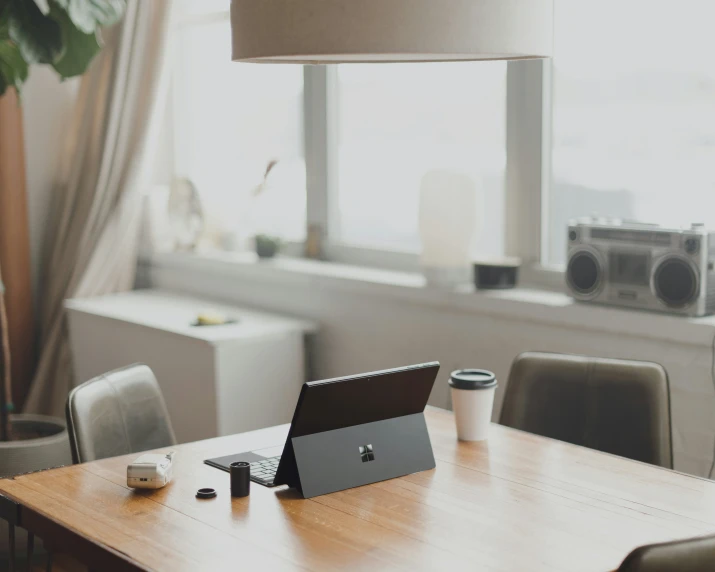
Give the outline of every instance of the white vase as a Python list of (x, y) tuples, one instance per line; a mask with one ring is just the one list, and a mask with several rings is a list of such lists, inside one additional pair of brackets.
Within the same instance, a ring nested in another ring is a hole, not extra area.
[(454, 288), (471, 282), (471, 252), (472, 240), (477, 230), (477, 190), (475, 181), (468, 175), (453, 171), (437, 170), (426, 173), (422, 180), (420, 192), (420, 201), (419, 226), (422, 245), (421, 264), (428, 285), (446, 288)]

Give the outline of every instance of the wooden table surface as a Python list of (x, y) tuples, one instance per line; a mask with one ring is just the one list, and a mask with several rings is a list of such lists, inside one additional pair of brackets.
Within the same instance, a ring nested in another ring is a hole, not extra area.
[[(437, 469), (308, 500), (285, 488), (269, 489), (252, 483), (250, 498), (231, 499), (228, 474), (202, 464), (204, 458), (281, 444), (288, 426), (177, 446), (174, 481), (164, 489), (139, 493), (126, 488), (126, 465), (134, 455), (52, 470), (0, 481), (0, 493), (22, 504), (22, 522), (51, 543), (97, 569), (238, 570), (252, 564), (255, 570), (524, 570), (603, 571), (616, 569), (627, 553), (639, 545), (715, 532), (715, 483), (495, 425), (487, 442), (461, 443), (457, 441), (451, 412), (429, 409), (426, 414), (437, 464)], [(200, 487), (216, 487), (218, 498), (198, 501), (194, 495)]]

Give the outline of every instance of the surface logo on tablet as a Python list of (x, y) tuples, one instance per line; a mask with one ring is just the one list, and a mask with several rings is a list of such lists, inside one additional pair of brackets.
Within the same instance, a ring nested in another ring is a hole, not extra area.
[(375, 459), (372, 443), (367, 445), (361, 446), (359, 448), (359, 452), (361, 456), (362, 463), (374, 461)]

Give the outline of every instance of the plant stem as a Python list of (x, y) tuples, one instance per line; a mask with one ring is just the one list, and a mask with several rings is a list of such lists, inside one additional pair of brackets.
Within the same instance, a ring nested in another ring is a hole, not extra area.
[(12, 402), (11, 375), (11, 355), (9, 341), (9, 331), (7, 317), (7, 309), (5, 303), (4, 288), (2, 280), (2, 273), (0, 268), (0, 441), (8, 441), (10, 432), (9, 406)]

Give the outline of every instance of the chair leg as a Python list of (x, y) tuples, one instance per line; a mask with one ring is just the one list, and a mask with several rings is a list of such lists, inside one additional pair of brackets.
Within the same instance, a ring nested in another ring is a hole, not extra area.
[(53, 558), (52, 552), (48, 550), (47, 556), (46, 567), (46, 572), (52, 572), (52, 568)]
[(9, 524), (9, 572), (15, 572), (16, 556), (16, 530), (14, 524)]
[(34, 533), (28, 532), (27, 537), (27, 572), (32, 572), (32, 564), (34, 553)]

